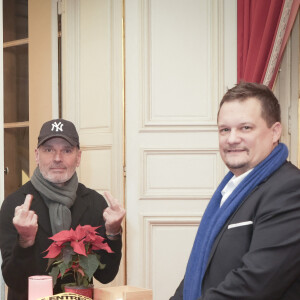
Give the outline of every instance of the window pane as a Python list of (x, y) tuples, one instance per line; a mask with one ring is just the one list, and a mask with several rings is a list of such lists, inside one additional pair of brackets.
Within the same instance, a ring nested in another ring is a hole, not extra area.
[(28, 181), (29, 173), (29, 130), (27, 126), (23, 128), (8, 128), (4, 130), (4, 156), (5, 180), (5, 197), (18, 189), (24, 183)]
[(28, 36), (28, 0), (3, 0), (3, 41), (6, 42), (29, 37)]
[(6, 48), (4, 50), (4, 119), (4, 123), (15, 122), (21, 122), (29, 120), (28, 80), (28, 45), (22, 45)]

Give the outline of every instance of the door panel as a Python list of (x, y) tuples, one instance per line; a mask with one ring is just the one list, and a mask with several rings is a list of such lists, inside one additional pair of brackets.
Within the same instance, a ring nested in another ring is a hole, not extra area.
[(187, 261), (199, 223), (209, 199), (226, 172), (218, 151), (218, 135), (216, 123), (218, 104), (227, 86), (235, 84), (236, 76), (236, 37), (233, 33), (236, 27), (236, 1), (226, 1), (227, 7), (223, 7), (222, 1), (174, 0), (125, 0), (125, 53), (126, 145), (126, 161), (127, 175), (126, 179), (127, 231), (127, 284), (137, 286), (141, 286), (153, 289), (153, 299), (160, 300), (169, 299), (184, 276)]
[[(62, 2), (62, 58), (63, 90), (63, 117), (74, 122), (79, 132), (82, 155), (81, 165), (78, 171), (79, 181), (98, 192), (109, 191), (123, 204), (123, 122), (122, 39), (122, 0), (67, 0)], [(123, 258), (118, 276), (110, 285), (123, 285), (125, 281), (125, 241), (124, 239)], [(98, 282), (94, 281), (96, 287), (103, 286)]]

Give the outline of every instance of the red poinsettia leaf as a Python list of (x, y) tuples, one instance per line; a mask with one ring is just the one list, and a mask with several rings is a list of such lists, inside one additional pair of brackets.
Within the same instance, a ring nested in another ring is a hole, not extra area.
[(43, 258), (54, 258), (56, 257), (60, 254), (61, 250), (61, 246), (60, 248), (56, 243), (52, 243), (46, 251), (48, 251), (48, 254)]
[(96, 232), (96, 230), (100, 227), (102, 226), (96, 226), (94, 227), (90, 225), (85, 225), (81, 227), (87, 232)]
[(85, 232), (84, 228), (80, 225), (78, 225), (75, 230), (74, 232), (74, 236), (76, 240), (82, 240), (85, 236), (86, 235)]
[[(95, 230), (98, 229), (100, 226), (96, 227), (90, 227), (94, 230), (92, 231), (88, 231), (85, 239), (86, 242), (93, 243), (97, 240), (98, 237), (100, 237), (99, 233)], [(103, 239), (104, 241), (104, 238)]]
[(62, 247), (64, 244), (70, 242), (68, 241), (69, 242), (62, 241), (53, 242), (56, 244), (56, 245), (62, 248)]
[(105, 239), (105, 238), (99, 235), (97, 235), (96, 237), (95, 235), (95, 240), (93, 242), (93, 244), (99, 245), (98, 244), (104, 243)]
[(114, 253), (111, 249), (107, 243), (103, 243), (102, 241), (99, 240), (95, 241), (92, 245), (92, 250), (105, 250), (109, 253)]
[(48, 239), (52, 239), (54, 241), (59, 242), (63, 242), (63, 243), (71, 240), (71, 229), (70, 231), (68, 230), (65, 230), (61, 231), (57, 233)]
[(83, 240), (81, 241), (73, 241), (72, 240), (71, 245), (76, 253), (86, 256), (86, 252), (85, 247)]
[(95, 239), (95, 237), (91, 236), (86, 236), (84, 239), (85, 243), (92, 243), (90, 244), (94, 243)]
[(100, 227), (93, 227), (90, 225), (83, 225), (85, 226), (78, 225), (75, 231), (77, 241), (78, 240), (84, 239), (86, 242), (90, 242), (96, 234), (96, 229)]
[(84, 240), (85, 240), (85, 242), (89, 243), (93, 243), (96, 239), (97, 236), (96, 233), (92, 232), (91, 234), (90, 232), (88, 233), (87, 234)]

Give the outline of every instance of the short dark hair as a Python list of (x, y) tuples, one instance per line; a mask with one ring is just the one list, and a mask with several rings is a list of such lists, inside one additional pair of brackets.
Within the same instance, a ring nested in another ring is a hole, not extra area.
[(281, 115), (280, 106), (278, 100), (270, 89), (266, 86), (262, 84), (246, 82), (242, 82), (227, 91), (223, 97), (220, 103), (219, 109), (218, 116), (221, 108), (224, 103), (237, 100), (240, 101), (244, 101), (250, 98), (254, 98), (258, 100), (261, 104), (261, 114), (262, 118), (266, 121), (267, 125), (269, 128), (276, 122), (281, 122)]

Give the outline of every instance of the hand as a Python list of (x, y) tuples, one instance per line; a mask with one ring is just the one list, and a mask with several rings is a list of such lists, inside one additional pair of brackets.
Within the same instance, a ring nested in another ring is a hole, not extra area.
[(24, 248), (30, 247), (34, 244), (37, 231), (38, 227), (37, 218), (37, 216), (34, 211), (30, 210), (29, 211), (33, 197), (32, 195), (28, 194), (25, 199), (24, 204), (15, 208), (15, 214), (13, 219), (13, 223), (19, 235), (19, 245)]
[(121, 230), (121, 224), (123, 219), (125, 215), (125, 211), (124, 209), (112, 195), (108, 192), (104, 192), (104, 195), (109, 205), (110, 206), (106, 208), (103, 213), (103, 217), (105, 222), (106, 234), (109, 235), (117, 235)]

